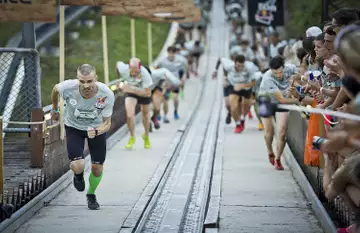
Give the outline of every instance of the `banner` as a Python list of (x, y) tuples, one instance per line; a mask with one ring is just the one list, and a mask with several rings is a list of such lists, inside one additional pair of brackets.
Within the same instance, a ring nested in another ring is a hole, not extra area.
[(56, 0), (0, 0), (0, 21), (9, 21), (30, 22), (56, 22), (57, 11)]
[(284, 24), (284, 4), (283, 0), (249, 0), (247, 1), (248, 7), (248, 24), (252, 26), (262, 25), (269, 26), (283, 26)]
[(93, 6), (100, 5), (99, 2), (99, 0), (60, 0), (60, 4), (63, 5), (68, 5), (85, 6)]

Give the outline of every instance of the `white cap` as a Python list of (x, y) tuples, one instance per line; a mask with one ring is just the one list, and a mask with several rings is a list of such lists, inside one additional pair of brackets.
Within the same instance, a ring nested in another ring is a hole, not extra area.
[(311, 26), (313, 27), (309, 27), (306, 31), (306, 37), (315, 37), (322, 33), (322, 31), (319, 27), (315, 26)]

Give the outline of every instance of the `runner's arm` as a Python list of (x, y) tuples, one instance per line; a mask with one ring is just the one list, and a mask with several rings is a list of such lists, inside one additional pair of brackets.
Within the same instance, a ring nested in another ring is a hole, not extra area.
[(105, 106), (105, 107), (102, 111), (102, 115), (103, 123), (94, 130), (98, 131), (96, 135), (100, 135), (105, 133), (110, 129), (111, 125), (111, 117), (113, 113), (113, 109), (115, 101), (115, 97), (113, 92), (109, 89), (108, 91), (108, 95), (107, 96), (106, 101), (108, 101)]
[(299, 100), (297, 99), (288, 99), (282, 96), (281, 92), (277, 91), (278, 92), (273, 93), (276, 99), (282, 104), (299, 104)]
[(111, 124), (111, 116), (109, 117), (103, 117), (103, 122), (100, 126), (96, 128), (97, 132), (97, 135), (101, 135), (105, 133), (110, 130)]
[(132, 86), (130, 86), (129, 90), (126, 92), (130, 93), (143, 97), (150, 97), (151, 95), (151, 88), (140, 88)]
[(58, 109), (59, 97), (59, 93), (57, 89), (57, 85), (55, 85), (51, 93), (51, 99), (52, 105), (52, 109)]

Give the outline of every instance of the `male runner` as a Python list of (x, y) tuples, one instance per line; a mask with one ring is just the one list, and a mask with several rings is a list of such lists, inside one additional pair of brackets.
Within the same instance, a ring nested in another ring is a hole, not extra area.
[[(187, 69), (187, 63), (186, 59), (181, 56), (176, 54), (176, 48), (172, 46), (171, 46), (167, 48), (168, 56), (163, 58), (157, 65), (156, 67), (161, 68), (166, 68), (183, 83), (180, 85), (183, 86), (186, 78), (185, 76)], [(179, 100), (178, 98), (179, 90), (181, 87), (176, 89), (170, 90), (169, 89), (167, 94), (171, 92), (172, 90), (174, 102), (174, 116), (175, 120), (179, 119), (178, 110)], [(168, 99), (164, 99), (164, 123), (169, 123), (169, 121), (167, 117), (168, 109)]]
[(161, 103), (164, 97), (166, 98), (165, 95), (167, 89), (177, 89), (181, 85), (181, 81), (171, 73), (168, 69), (164, 68), (159, 68), (161, 69), (157, 69), (153, 70), (151, 74), (153, 82), (152, 98), (153, 108), (153, 115), (151, 118), (155, 128), (158, 129), (160, 128), (160, 125), (157, 119), (157, 118), (160, 113), (160, 109)]
[[(200, 57), (204, 52), (204, 48), (200, 41), (195, 41), (193, 45), (191, 47), (191, 51), (192, 61), (195, 62), (195, 72), (194, 72), (197, 77), (198, 75), (198, 70)], [(191, 63), (191, 70), (193, 66), (193, 63)]]
[[(235, 133), (240, 133), (244, 130), (245, 126), (245, 114), (247, 114), (251, 104), (252, 91), (252, 87), (256, 85), (256, 81), (254, 79), (254, 73), (259, 70), (253, 63), (249, 61), (245, 61), (245, 57), (242, 55), (238, 55), (233, 63), (230, 59), (224, 58), (220, 58), (217, 63), (216, 70), (213, 74), (213, 78), (217, 76), (217, 71), (220, 65), (223, 64), (223, 68), (227, 73), (228, 78), (229, 82), (232, 86), (229, 97), (232, 116), (236, 123)], [(241, 100), (241, 114), (239, 119), (239, 111), (238, 107), (240, 98)]]
[(140, 59), (136, 58), (131, 58), (129, 64), (125, 64), (122, 62), (117, 62), (117, 70), (119, 81), (119, 89), (123, 92), (127, 94), (125, 100), (125, 104), (127, 119), (127, 123), (130, 133), (130, 138), (126, 147), (128, 149), (132, 149), (136, 141), (135, 134), (135, 109), (137, 104), (141, 105), (142, 118), (145, 132), (142, 136), (144, 143), (144, 148), (151, 148), (149, 137), (150, 123), (149, 114), (151, 99), (151, 85), (153, 84), (151, 76), (147, 70), (147, 69), (142, 66)]
[[(297, 99), (289, 98), (290, 77), (296, 73), (296, 66), (291, 64), (285, 64), (284, 57), (277, 55), (271, 59), (269, 64), (270, 68), (263, 76), (259, 91), (259, 95), (269, 95), (274, 103), (289, 104), (298, 104), (301, 102)], [(276, 113), (277, 133), (277, 152), (275, 156), (272, 145), (273, 141), (274, 133), (274, 125), (272, 117), (262, 118), (262, 120), (265, 129), (264, 134), (265, 142), (267, 147), (268, 153), (268, 157), (271, 164), (275, 166), (275, 169), (280, 170), (284, 169), (281, 162), (281, 157), (285, 146), (286, 140), (286, 134), (288, 123), (288, 117), (289, 115), (287, 110), (281, 110)]]
[(92, 163), (91, 173), (89, 179), (89, 187), (87, 193), (88, 208), (92, 210), (99, 209), (99, 205), (96, 199), (95, 192), (102, 178), (103, 172), (103, 165), (106, 155), (106, 133), (110, 128), (114, 102), (114, 94), (105, 84), (98, 82), (95, 68), (88, 64), (83, 64), (77, 68), (77, 79), (69, 80), (64, 81), (54, 86), (51, 96), (52, 102), (52, 119), (58, 120), (59, 116), (58, 106), (59, 94), (65, 101), (64, 119), (67, 141), (68, 156), (71, 162), (70, 167), (74, 174), (73, 182), (76, 189), (81, 192), (85, 190), (84, 171), (84, 155), (83, 157), (85, 139), (87, 139)]

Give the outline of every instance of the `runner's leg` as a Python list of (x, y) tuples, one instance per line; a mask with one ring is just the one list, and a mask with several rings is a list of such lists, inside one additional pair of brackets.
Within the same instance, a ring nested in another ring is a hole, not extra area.
[(132, 149), (133, 145), (134, 145), (136, 140), (135, 135), (135, 110), (137, 102), (137, 101), (136, 97), (129, 97), (129, 96), (125, 98), (125, 106), (127, 119), (127, 123), (130, 133), (130, 138), (127, 145), (126, 146), (127, 149)]
[(89, 186), (87, 194), (88, 206), (88, 208), (92, 210), (96, 210), (100, 207), (98, 202), (97, 201), (96, 197), (95, 192), (100, 183), (102, 179), (103, 173), (103, 165), (105, 161), (107, 148), (106, 147), (106, 134), (101, 134), (103, 135), (99, 135), (94, 138), (90, 139), (88, 137), (88, 142), (92, 163), (91, 172), (89, 178)]

